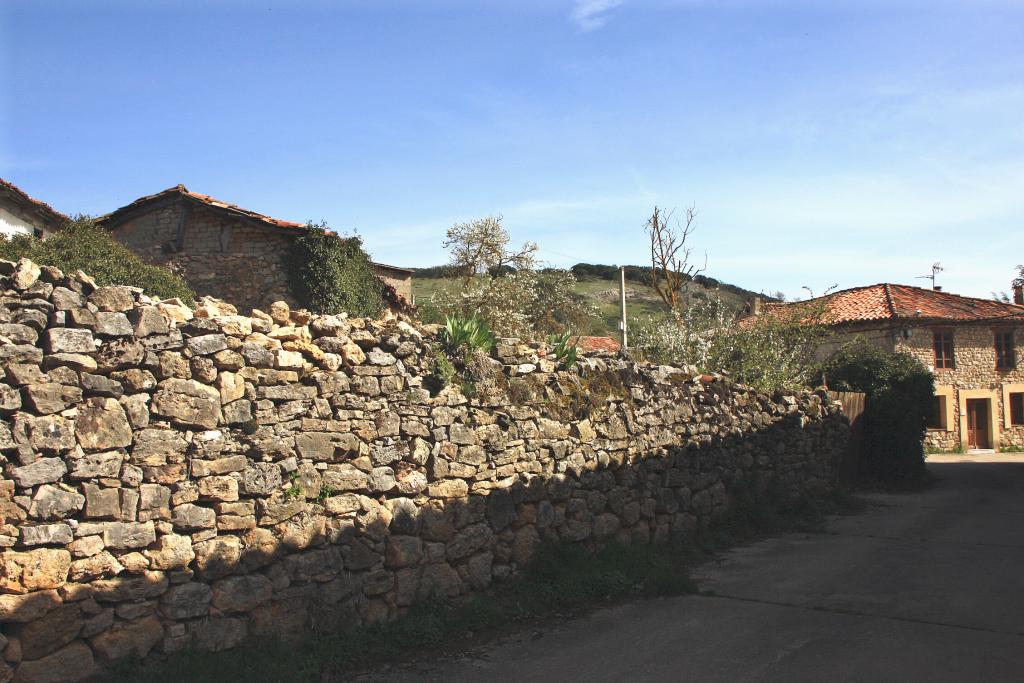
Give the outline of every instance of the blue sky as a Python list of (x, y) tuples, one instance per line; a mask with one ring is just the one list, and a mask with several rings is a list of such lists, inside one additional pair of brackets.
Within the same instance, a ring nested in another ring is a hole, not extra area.
[(454, 222), (500, 212), (515, 240), (536, 240), (549, 263), (644, 263), (646, 256), (642, 225), (653, 204), (699, 209), (695, 249), (708, 254), (708, 274), (751, 289), (800, 296), (805, 285), (816, 291), (886, 281), (916, 284), (936, 260), (946, 268), (939, 281), (947, 290), (981, 296), (1006, 288), (1024, 251), (1024, 3), (932, 0), (583, 0), (227, 1), (74, 2), (5, 0), (0, 7), (0, 175), (65, 212), (102, 213), (177, 183), (279, 218), (324, 220), (340, 231), (358, 230), (375, 259), (411, 267), (441, 263), (443, 231)]

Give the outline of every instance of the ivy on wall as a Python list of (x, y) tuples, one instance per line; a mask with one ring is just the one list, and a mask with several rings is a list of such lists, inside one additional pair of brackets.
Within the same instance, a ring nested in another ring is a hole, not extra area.
[(289, 283), (293, 294), (300, 305), (316, 313), (331, 314), (346, 312), (353, 316), (378, 317), (385, 307), (382, 281), (376, 276), (368, 254), (363, 250), (361, 238), (357, 236), (343, 237), (327, 230), (324, 225), (308, 224), (303, 235), (293, 241), (289, 258)]

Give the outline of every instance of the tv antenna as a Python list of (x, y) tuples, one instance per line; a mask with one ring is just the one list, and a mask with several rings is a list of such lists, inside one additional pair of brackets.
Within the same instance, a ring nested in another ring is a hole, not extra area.
[(931, 267), (931, 274), (929, 275), (917, 276), (916, 279), (926, 279), (930, 280), (932, 285), (932, 289), (935, 289), (936, 285), (936, 278), (937, 274), (944, 271), (944, 269), (939, 262), (935, 262)]

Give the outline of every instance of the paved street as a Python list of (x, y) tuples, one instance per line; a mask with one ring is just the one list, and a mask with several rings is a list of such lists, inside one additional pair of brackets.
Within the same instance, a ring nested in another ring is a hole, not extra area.
[(598, 611), (588, 617), (560, 624), (548, 631), (520, 633), (457, 659), (387, 673), (388, 680), (501, 681), (998, 681), (1024, 681), (1024, 457), (1007, 455), (932, 458), (929, 469), (942, 480), (931, 490), (912, 494), (872, 494), (865, 513), (835, 520), (824, 534), (791, 534), (735, 550), (695, 571), (702, 588), (716, 595), (640, 601)]

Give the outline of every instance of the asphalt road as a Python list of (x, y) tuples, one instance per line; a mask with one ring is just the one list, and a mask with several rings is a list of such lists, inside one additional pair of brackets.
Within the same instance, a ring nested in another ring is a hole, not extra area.
[(831, 520), (827, 533), (787, 535), (739, 548), (696, 570), (702, 588), (716, 595), (639, 601), (595, 612), (588, 617), (561, 623), (546, 631), (520, 632), (458, 657), (413, 665), (379, 674), (377, 680), (482, 681), (929, 681), (1024, 681), (1024, 457), (993, 455), (984, 457), (946, 457), (928, 466), (941, 481), (929, 491), (910, 494), (866, 496), (871, 505), (863, 514)]

